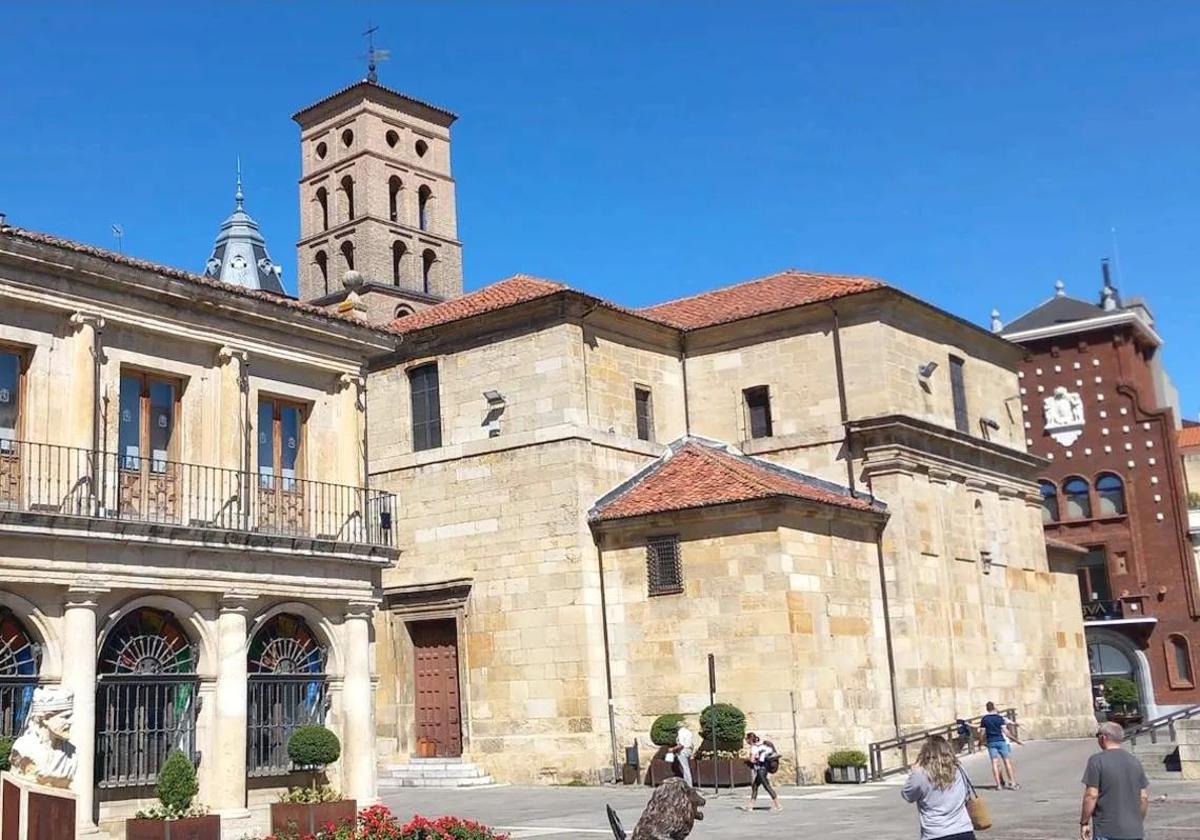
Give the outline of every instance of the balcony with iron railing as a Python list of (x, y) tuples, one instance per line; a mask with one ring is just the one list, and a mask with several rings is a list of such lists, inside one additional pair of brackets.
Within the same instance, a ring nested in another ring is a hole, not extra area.
[(379, 554), (375, 549), (392, 550), (395, 495), (384, 491), (273, 474), (265, 470), (258, 473), (25, 441), (0, 440), (0, 528), (7, 520), (28, 524), (70, 525), (73, 521), (86, 520), (89, 532), (141, 531), (152, 537), (197, 539), (235, 547), (305, 543), (308, 550)]

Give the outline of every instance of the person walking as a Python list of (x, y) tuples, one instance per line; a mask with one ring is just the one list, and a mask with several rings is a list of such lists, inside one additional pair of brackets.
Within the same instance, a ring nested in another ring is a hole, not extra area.
[(975, 753), (975, 742), (974, 733), (969, 723), (964, 719), (960, 718), (956, 718), (956, 725), (960, 743), (959, 750), (965, 749), (970, 754)]
[[(979, 732), (985, 742), (991, 761), (994, 778), (997, 790), (1009, 789), (1014, 790), (1020, 789), (1020, 785), (1016, 781), (1011, 756), (1010, 740), (1018, 745), (1022, 744), (1016, 733), (1014, 725), (1004, 717), (997, 713), (995, 703), (990, 701), (986, 705), (987, 713), (981, 719)], [(1007, 785), (1002, 774), (1002, 769), (1006, 771)]]
[(951, 744), (943, 736), (935, 735), (927, 739), (920, 752), (901, 793), (903, 799), (917, 805), (920, 828), (920, 840), (976, 840), (970, 815), (967, 809), (967, 801), (970, 794), (966, 778)]
[(762, 739), (754, 731), (746, 734), (745, 741), (749, 749), (749, 763), (753, 773), (752, 784), (748, 803), (742, 810), (754, 811), (756, 804), (756, 800), (760, 786), (766, 791), (772, 801), (772, 811), (777, 812), (782, 810), (779, 799), (770, 782), (769, 777), (772, 767), (778, 768), (778, 754), (772, 745)]
[(1114, 721), (1099, 724), (1096, 736), (1101, 751), (1089, 757), (1082, 779), (1085, 788), (1081, 805), (1080, 824), (1080, 840), (1141, 840), (1144, 836), (1144, 821), (1149, 804), (1148, 781), (1140, 761), (1129, 752), (1122, 749), (1125, 729)]
[(669, 749), (675, 756), (675, 762), (679, 767), (682, 777), (689, 787), (693, 786), (690, 763), (694, 750), (694, 737), (692, 733), (687, 727), (685, 721), (681, 720), (676, 724), (677, 735), (676, 744)]

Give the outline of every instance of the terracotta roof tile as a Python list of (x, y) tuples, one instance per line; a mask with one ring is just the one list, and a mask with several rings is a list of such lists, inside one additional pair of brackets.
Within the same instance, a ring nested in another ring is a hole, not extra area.
[(808, 273), (792, 269), (758, 279), (637, 310), (638, 314), (685, 330), (696, 329), (855, 294), (886, 286), (881, 281), (866, 277)]
[(457, 298), (451, 299), (393, 321), (390, 328), (395, 332), (406, 333), (463, 319), (505, 308), (551, 295), (569, 288), (563, 284), (526, 275), (516, 275)]
[(382, 331), (381, 327), (373, 327), (349, 315), (344, 315), (322, 308), (303, 303), (295, 299), (259, 290), (248, 289), (239, 285), (224, 283), (209, 277), (117, 253), (95, 246), (35, 231), (13, 227), (0, 229), (0, 237), (6, 236), (26, 241), (55, 247), (156, 274), (170, 279), (179, 280), (261, 301), (339, 322), (354, 324), (364, 329)]
[(451, 122), (457, 119), (457, 114), (439, 106), (421, 100), (378, 83), (365, 79), (354, 82), (335, 92), (301, 109), (292, 115), (292, 119), (296, 121), (299, 116), (332, 100), (362, 85), (367, 85), (421, 106), (425, 107), (449, 117)]
[(603, 521), (774, 497), (789, 497), (856, 510), (882, 512), (884, 506), (850, 494), (847, 489), (763, 460), (733, 453), (715, 442), (691, 438), (672, 445), (669, 452), (597, 502), (588, 517), (593, 521)]
[(1200, 425), (1182, 427), (1178, 432), (1177, 441), (1179, 448), (1200, 447)]

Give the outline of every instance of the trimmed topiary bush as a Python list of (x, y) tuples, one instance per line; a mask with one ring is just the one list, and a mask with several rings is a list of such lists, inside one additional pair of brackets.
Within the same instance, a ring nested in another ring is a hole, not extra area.
[(700, 715), (700, 725), (702, 742), (711, 749), (714, 737), (717, 751), (738, 752), (742, 747), (746, 732), (746, 716), (740, 709), (730, 704), (718, 703), (705, 708)]
[(303, 767), (324, 766), (336, 762), (340, 755), (340, 743), (337, 737), (331, 730), (319, 725), (300, 726), (293, 731), (287, 742), (288, 755), (295, 764)]
[(1128, 679), (1120, 677), (1113, 677), (1105, 680), (1105, 697), (1113, 708), (1136, 709), (1139, 702), (1139, 694), (1135, 683)]
[(827, 759), (828, 766), (832, 768), (851, 767), (867, 767), (867, 755), (860, 750), (854, 749), (845, 749), (831, 752)]
[(161, 803), (169, 813), (178, 814), (187, 813), (199, 789), (195, 769), (189, 758), (182, 751), (176, 750), (171, 752), (159, 771), (157, 780), (156, 793)]
[(655, 719), (650, 730), (651, 742), (657, 746), (672, 746), (676, 743), (677, 735), (677, 724), (686, 718), (685, 714), (674, 713), (662, 715)]

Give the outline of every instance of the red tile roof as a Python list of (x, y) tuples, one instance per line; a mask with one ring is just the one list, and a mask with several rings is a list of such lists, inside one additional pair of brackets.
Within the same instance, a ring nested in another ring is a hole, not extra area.
[(714, 442), (702, 442), (694, 438), (672, 446), (671, 451), (600, 500), (588, 516), (595, 522), (783, 496), (857, 510), (882, 512), (883, 506), (851, 495), (845, 488), (762, 460), (732, 453)]
[(265, 302), (292, 310), (345, 323), (351, 323), (364, 329), (380, 331), (380, 327), (368, 325), (352, 316), (340, 314), (330, 310), (300, 302), (293, 298), (222, 282), (206, 276), (132, 257), (88, 244), (22, 228), (10, 227), (0, 229), (0, 237), (6, 236), (34, 243), (55, 247), (156, 274), (170, 279), (179, 280)]
[(1178, 432), (1177, 441), (1179, 448), (1200, 447), (1200, 425), (1182, 427)]
[(1066, 541), (1051, 537), (1045, 537), (1046, 548), (1074, 554), (1086, 554), (1088, 549)]
[(796, 270), (788, 270), (766, 277), (637, 310), (638, 314), (685, 330), (696, 329), (855, 294), (886, 286), (881, 281), (866, 277), (809, 273)]
[(379, 83), (364, 79), (350, 84), (343, 88), (301, 109), (291, 116), (296, 121), (299, 116), (320, 106), (363, 84), (432, 110), (450, 118), (450, 123), (457, 119), (457, 114), (434, 104), (420, 100), (396, 90), (387, 87)]
[(452, 299), (395, 320), (390, 324), (394, 332), (406, 333), (471, 317), (548, 296), (568, 289), (564, 284), (525, 275), (516, 275), (460, 297)]

